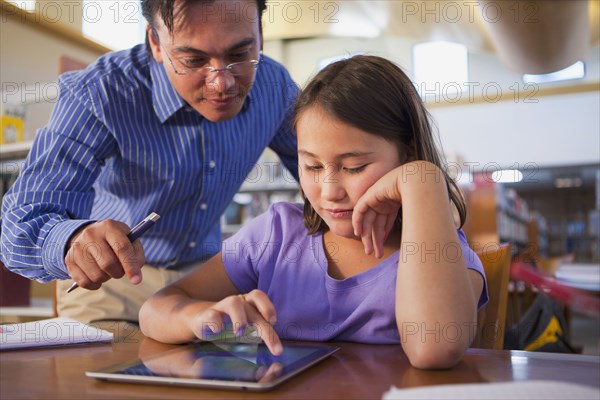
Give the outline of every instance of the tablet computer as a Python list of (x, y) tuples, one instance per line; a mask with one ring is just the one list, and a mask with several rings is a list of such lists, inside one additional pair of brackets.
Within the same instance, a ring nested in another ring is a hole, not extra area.
[(145, 358), (99, 370), (86, 372), (87, 376), (103, 380), (142, 383), (148, 383), (217, 388), (249, 390), (267, 390), (272, 388), (329, 356), (337, 351), (340, 347), (316, 344), (283, 344), (283, 354), (274, 357), (263, 343), (207, 342), (197, 342)]

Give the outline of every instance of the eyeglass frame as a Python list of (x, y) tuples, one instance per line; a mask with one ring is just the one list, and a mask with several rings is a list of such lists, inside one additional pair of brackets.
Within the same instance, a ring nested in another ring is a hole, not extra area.
[(202, 70), (207, 71), (206, 78), (211, 74), (221, 72), (228, 72), (234, 76), (243, 76), (243, 74), (236, 75), (231, 72), (232, 68), (236, 65), (249, 63), (254, 66), (254, 71), (256, 71), (259, 65), (262, 60), (262, 52), (259, 52), (259, 56), (258, 59), (254, 59), (232, 63), (229, 64), (222, 68), (215, 68), (209, 65), (208, 66), (189, 68), (181, 70), (177, 70), (172, 59), (171, 58), (168, 51), (160, 43), (159, 45), (165, 54), (172, 68), (176, 75), (181, 76), (193, 76), (187, 72), (201, 71)]

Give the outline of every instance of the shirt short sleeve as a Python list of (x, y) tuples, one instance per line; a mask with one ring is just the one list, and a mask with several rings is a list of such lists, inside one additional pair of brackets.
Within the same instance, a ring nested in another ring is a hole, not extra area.
[(258, 268), (260, 261), (271, 249), (271, 236), (273, 231), (274, 215), (273, 207), (270, 207), (266, 212), (254, 218), (246, 224), (235, 234), (223, 242), (222, 247), (222, 260), (226, 271), (233, 283), (240, 293), (246, 293), (258, 287), (258, 280), (259, 272)]
[(462, 230), (458, 230), (459, 238), (467, 268), (474, 270), (480, 273), (482, 277), (484, 283), (481, 294), (479, 298), (478, 305), (478, 310), (484, 307), (489, 301), (489, 297), (487, 283), (484, 270), (481, 261), (477, 255), (470, 247), (467, 242), (466, 236)]

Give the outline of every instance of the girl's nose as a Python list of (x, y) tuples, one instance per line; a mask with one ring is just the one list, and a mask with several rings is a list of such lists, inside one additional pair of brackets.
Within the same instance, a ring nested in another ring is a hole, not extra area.
[(334, 201), (343, 199), (346, 195), (342, 180), (338, 169), (334, 167), (328, 167), (325, 171), (324, 177), (322, 175), (321, 186), (321, 194), (324, 199), (330, 201)]

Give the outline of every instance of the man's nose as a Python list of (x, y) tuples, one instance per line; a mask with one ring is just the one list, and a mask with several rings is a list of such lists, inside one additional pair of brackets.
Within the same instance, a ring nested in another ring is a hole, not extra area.
[(230, 73), (231, 72), (224, 67), (222, 68), (216, 69), (212, 72), (209, 73), (205, 81), (205, 83), (211, 90), (217, 94), (226, 93), (230, 88), (234, 86), (235, 82), (235, 77)]

